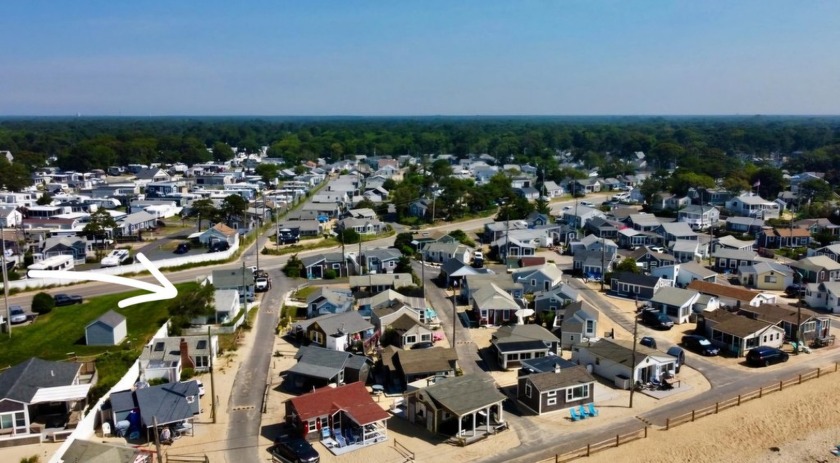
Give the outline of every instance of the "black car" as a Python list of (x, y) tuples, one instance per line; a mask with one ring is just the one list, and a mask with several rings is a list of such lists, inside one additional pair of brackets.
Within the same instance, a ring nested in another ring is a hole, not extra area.
[(706, 356), (714, 356), (718, 355), (720, 351), (718, 347), (714, 346), (709, 340), (702, 336), (698, 335), (687, 335), (682, 337), (682, 345), (686, 348), (696, 353)]
[(83, 297), (79, 295), (56, 294), (54, 297), (54, 301), (56, 306), (64, 306), (83, 303)]
[(282, 442), (277, 443), (268, 449), (274, 460), (277, 461), (292, 463), (319, 463), (320, 457), (318, 453), (309, 442), (301, 438), (298, 438)]
[(292, 229), (281, 229), (278, 233), (278, 244), (293, 244), (299, 242), (300, 240), (299, 234), (295, 233)]
[(655, 349), (657, 348), (657, 344), (655, 339), (653, 337), (645, 336), (640, 339), (639, 344), (650, 348)]
[(768, 366), (775, 363), (786, 362), (789, 358), (789, 354), (779, 349), (767, 346), (760, 346), (750, 350), (747, 354), (746, 357), (747, 364), (754, 366)]
[(655, 329), (670, 330), (674, 324), (672, 320), (663, 312), (657, 309), (646, 309), (641, 312), (641, 322)]
[(216, 252), (225, 251), (229, 249), (230, 247), (229, 243), (225, 241), (215, 241), (211, 243), (209, 248), (209, 252)]
[(412, 350), (425, 349), (431, 348), (435, 346), (433, 342), (424, 341), (422, 342), (418, 342), (412, 345), (411, 348)]
[(175, 254), (184, 254), (190, 251), (191, 247), (188, 243), (180, 243), (176, 248), (174, 251)]
[(804, 285), (796, 284), (788, 286), (785, 290), (785, 294), (790, 297), (801, 297), (805, 295), (806, 289)]

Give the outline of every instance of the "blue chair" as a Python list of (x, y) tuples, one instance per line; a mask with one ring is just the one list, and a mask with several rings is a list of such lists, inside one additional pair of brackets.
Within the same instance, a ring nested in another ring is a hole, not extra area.
[(594, 406), (594, 403), (589, 403), (588, 406), (588, 414), (591, 416), (596, 416), (598, 415), (598, 411), (597, 410)]
[(579, 415), (585, 418), (589, 416), (590, 416), (587, 411), (583, 405), (581, 405), (578, 407), (578, 411)]
[(569, 411), (572, 422), (579, 421), (581, 418), (578, 414), (575, 408), (570, 408)]

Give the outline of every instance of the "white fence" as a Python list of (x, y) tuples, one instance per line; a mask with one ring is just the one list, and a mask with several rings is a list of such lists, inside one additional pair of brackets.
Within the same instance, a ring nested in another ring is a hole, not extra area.
[[(233, 245), (228, 250), (219, 252), (177, 257), (159, 260), (151, 262), (159, 269), (177, 267), (190, 264), (219, 261), (225, 260), (231, 257), (239, 248), (240, 242), (237, 234)], [(49, 286), (61, 286), (75, 283), (79, 280), (68, 280), (52, 278), (34, 278), (32, 279), (18, 280), (9, 282), (9, 288), (23, 290), (41, 288)], [(147, 270), (140, 262), (128, 265), (90, 270), (90, 272), (114, 275), (118, 275), (143, 272)]]
[[(75, 439), (89, 439), (94, 436), (98, 417), (101, 409), (112, 393), (131, 389), (138, 380), (140, 372), (139, 358), (132, 365), (124, 376), (92, 407), (88, 409), (87, 414), (79, 422), (73, 432), (54, 454), (53, 454), (48, 463), (62, 463), (61, 458)], [(168, 321), (159, 328), (159, 330), (153, 335), (152, 339), (168, 336)]]

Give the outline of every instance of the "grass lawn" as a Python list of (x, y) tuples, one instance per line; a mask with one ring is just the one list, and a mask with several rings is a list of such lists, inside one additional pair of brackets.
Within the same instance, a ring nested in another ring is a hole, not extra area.
[[(97, 389), (109, 388), (123, 375), (138, 356), (142, 347), (168, 317), (168, 303), (159, 301), (135, 305), (122, 309), (116, 305), (119, 301), (128, 297), (145, 293), (143, 290), (95, 297), (82, 304), (54, 308), (51, 313), (40, 316), (31, 325), (13, 327), (11, 339), (7, 335), (0, 336), (0, 366), (12, 366), (34, 356), (48, 360), (65, 360), (72, 357), (67, 354), (72, 353), (79, 357), (97, 356), (97, 367), (100, 379)], [(84, 331), (86, 326), (111, 308), (126, 317), (128, 333), (121, 346), (85, 346)], [(176, 285), (180, 292), (196, 285), (195, 282)]]
[(308, 296), (315, 292), (319, 288), (315, 286), (305, 286), (307, 287), (300, 288), (293, 296), (294, 299), (305, 302), (307, 300)]

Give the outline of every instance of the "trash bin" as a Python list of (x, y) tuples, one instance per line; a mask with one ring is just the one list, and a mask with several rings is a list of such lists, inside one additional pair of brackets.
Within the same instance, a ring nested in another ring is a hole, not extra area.
[(630, 378), (625, 375), (616, 375), (614, 381), (615, 386), (623, 390), (630, 390)]

